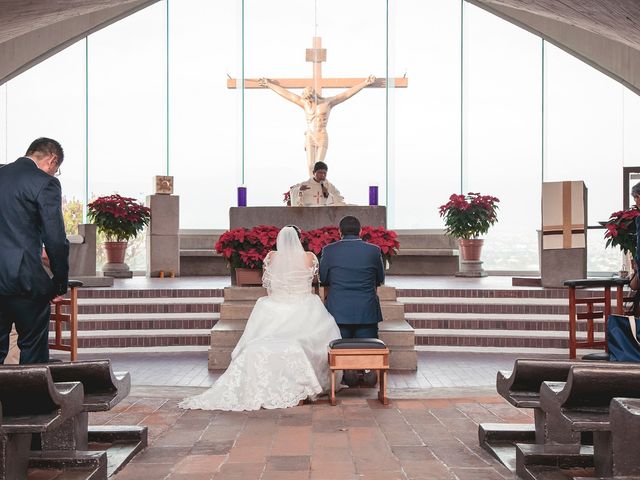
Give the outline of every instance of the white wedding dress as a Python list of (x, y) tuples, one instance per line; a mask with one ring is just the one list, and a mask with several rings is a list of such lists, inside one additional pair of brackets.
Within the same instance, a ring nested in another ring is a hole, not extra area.
[(330, 389), (330, 375), (327, 358), (327, 347), (329, 342), (340, 337), (340, 332), (333, 317), (329, 314), (319, 297), (311, 292), (311, 285), (318, 268), (318, 262), (314, 255), (312, 266), (301, 245), (296, 232), (292, 227), (284, 227), (279, 234), (277, 242), (278, 250), (269, 254), (264, 263), (263, 285), (267, 288), (268, 296), (258, 299), (248, 320), (243, 334), (232, 353), (229, 367), (210, 389), (199, 395), (183, 400), (178, 406), (187, 409), (220, 410), (235, 411), (282, 408), (295, 406), (303, 399), (313, 400), (320, 394)]

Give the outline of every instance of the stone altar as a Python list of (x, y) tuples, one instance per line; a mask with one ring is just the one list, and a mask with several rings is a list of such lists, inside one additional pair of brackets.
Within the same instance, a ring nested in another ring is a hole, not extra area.
[(382, 226), (386, 228), (386, 206), (358, 206), (288, 207), (231, 207), (229, 211), (230, 229), (234, 229), (242, 227), (251, 228), (258, 225), (272, 225), (280, 227), (290, 224), (294, 224), (304, 230), (309, 230), (332, 225), (337, 227), (342, 217), (349, 215), (357, 217), (363, 226)]

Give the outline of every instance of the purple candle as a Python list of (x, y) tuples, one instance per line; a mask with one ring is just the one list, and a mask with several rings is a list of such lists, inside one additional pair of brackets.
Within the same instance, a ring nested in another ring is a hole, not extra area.
[(373, 206), (378, 205), (378, 186), (370, 186), (369, 189), (369, 205)]
[(242, 186), (239, 186), (237, 190), (237, 203), (238, 207), (246, 207), (247, 205), (247, 191), (246, 187)]

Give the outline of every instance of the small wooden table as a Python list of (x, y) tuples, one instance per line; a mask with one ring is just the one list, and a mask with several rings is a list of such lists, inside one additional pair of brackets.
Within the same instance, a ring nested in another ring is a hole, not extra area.
[[(55, 336), (53, 342), (49, 343), (49, 349), (54, 350), (60, 350), (70, 352), (70, 360), (73, 361), (77, 360), (78, 339), (77, 337), (78, 327), (78, 307), (77, 303), (78, 297), (78, 288), (83, 286), (82, 282), (75, 280), (69, 280), (70, 295), (68, 299), (67, 298), (55, 301), (52, 301), (52, 310), (50, 319), (55, 325)], [(64, 343), (62, 339), (62, 323), (67, 321), (69, 325), (70, 338), (69, 343)], [(68, 313), (63, 313), (62, 309), (63, 305), (68, 307)]]
[(336, 370), (377, 370), (379, 387), (378, 398), (383, 405), (388, 405), (388, 399), (386, 394), (387, 376), (387, 372), (389, 369), (389, 350), (383, 342), (377, 339), (341, 339), (332, 341), (329, 345), (328, 358), (331, 375), (331, 389), (330, 402), (334, 407), (337, 403), (335, 394), (336, 380)]
[[(606, 338), (602, 341), (595, 340), (594, 329), (594, 319), (604, 318), (604, 330), (606, 335), (606, 327), (609, 315), (614, 313), (622, 316), (624, 300), (630, 300), (624, 297), (624, 286), (629, 284), (629, 278), (591, 278), (587, 279), (565, 280), (564, 285), (569, 288), (569, 358), (576, 359), (576, 348), (603, 348), (607, 350)], [(604, 294), (600, 297), (578, 297), (576, 291), (587, 288), (602, 288)], [(587, 337), (586, 341), (577, 342), (577, 320), (587, 320)], [(611, 305), (612, 295), (611, 290), (613, 286), (616, 290), (616, 307), (613, 313)], [(583, 313), (578, 313), (578, 305), (587, 305), (587, 311)], [(602, 305), (601, 309), (594, 308), (596, 305)]]

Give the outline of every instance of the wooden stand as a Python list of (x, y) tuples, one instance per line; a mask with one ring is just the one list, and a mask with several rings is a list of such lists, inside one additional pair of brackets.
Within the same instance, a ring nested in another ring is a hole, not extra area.
[[(628, 278), (611, 278), (609, 279), (591, 279), (569, 280), (565, 281), (564, 285), (569, 288), (569, 358), (576, 359), (576, 348), (603, 348), (607, 350), (606, 336), (604, 341), (596, 341), (594, 335), (594, 319), (604, 318), (604, 327), (605, 335), (608, 317), (612, 313), (611, 302), (612, 297), (611, 288), (616, 287), (616, 305), (615, 314), (623, 315), (623, 301), (632, 299), (624, 297), (624, 286), (630, 282)], [(577, 295), (576, 290), (586, 288), (603, 288), (603, 297), (586, 297), (580, 299)], [(577, 342), (577, 320), (587, 320), (587, 341)], [(578, 305), (587, 305), (587, 312), (577, 313)], [(601, 309), (593, 308), (597, 305), (602, 305)]]
[[(77, 304), (78, 294), (78, 287), (83, 286), (82, 282), (76, 281), (69, 281), (70, 293), (69, 299), (64, 299), (52, 302), (53, 310), (51, 314), (51, 319), (55, 324), (55, 337), (53, 343), (48, 344), (50, 349), (70, 352), (70, 360), (73, 361), (77, 360), (77, 354), (78, 342), (77, 338), (78, 324), (78, 308)], [(62, 342), (62, 322), (69, 322), (70, 340), (68, 345)], [(68, 313), (62, 313), (62, 306), (68, 306)]]
[(330, 402), (334, 407), (336, 404), (335, 388), (336, 370), (376, 370), (378, 375), (379, 389), (378, 398), (383, 405), (388, 405), (388, 399), (386, 394), (387, 374), (389, 367), (389, 348), (355, 348), (351, 349), (345, 348), (330, 348), (328, 354), (329, 365), (331, 372), (331, 389)]

